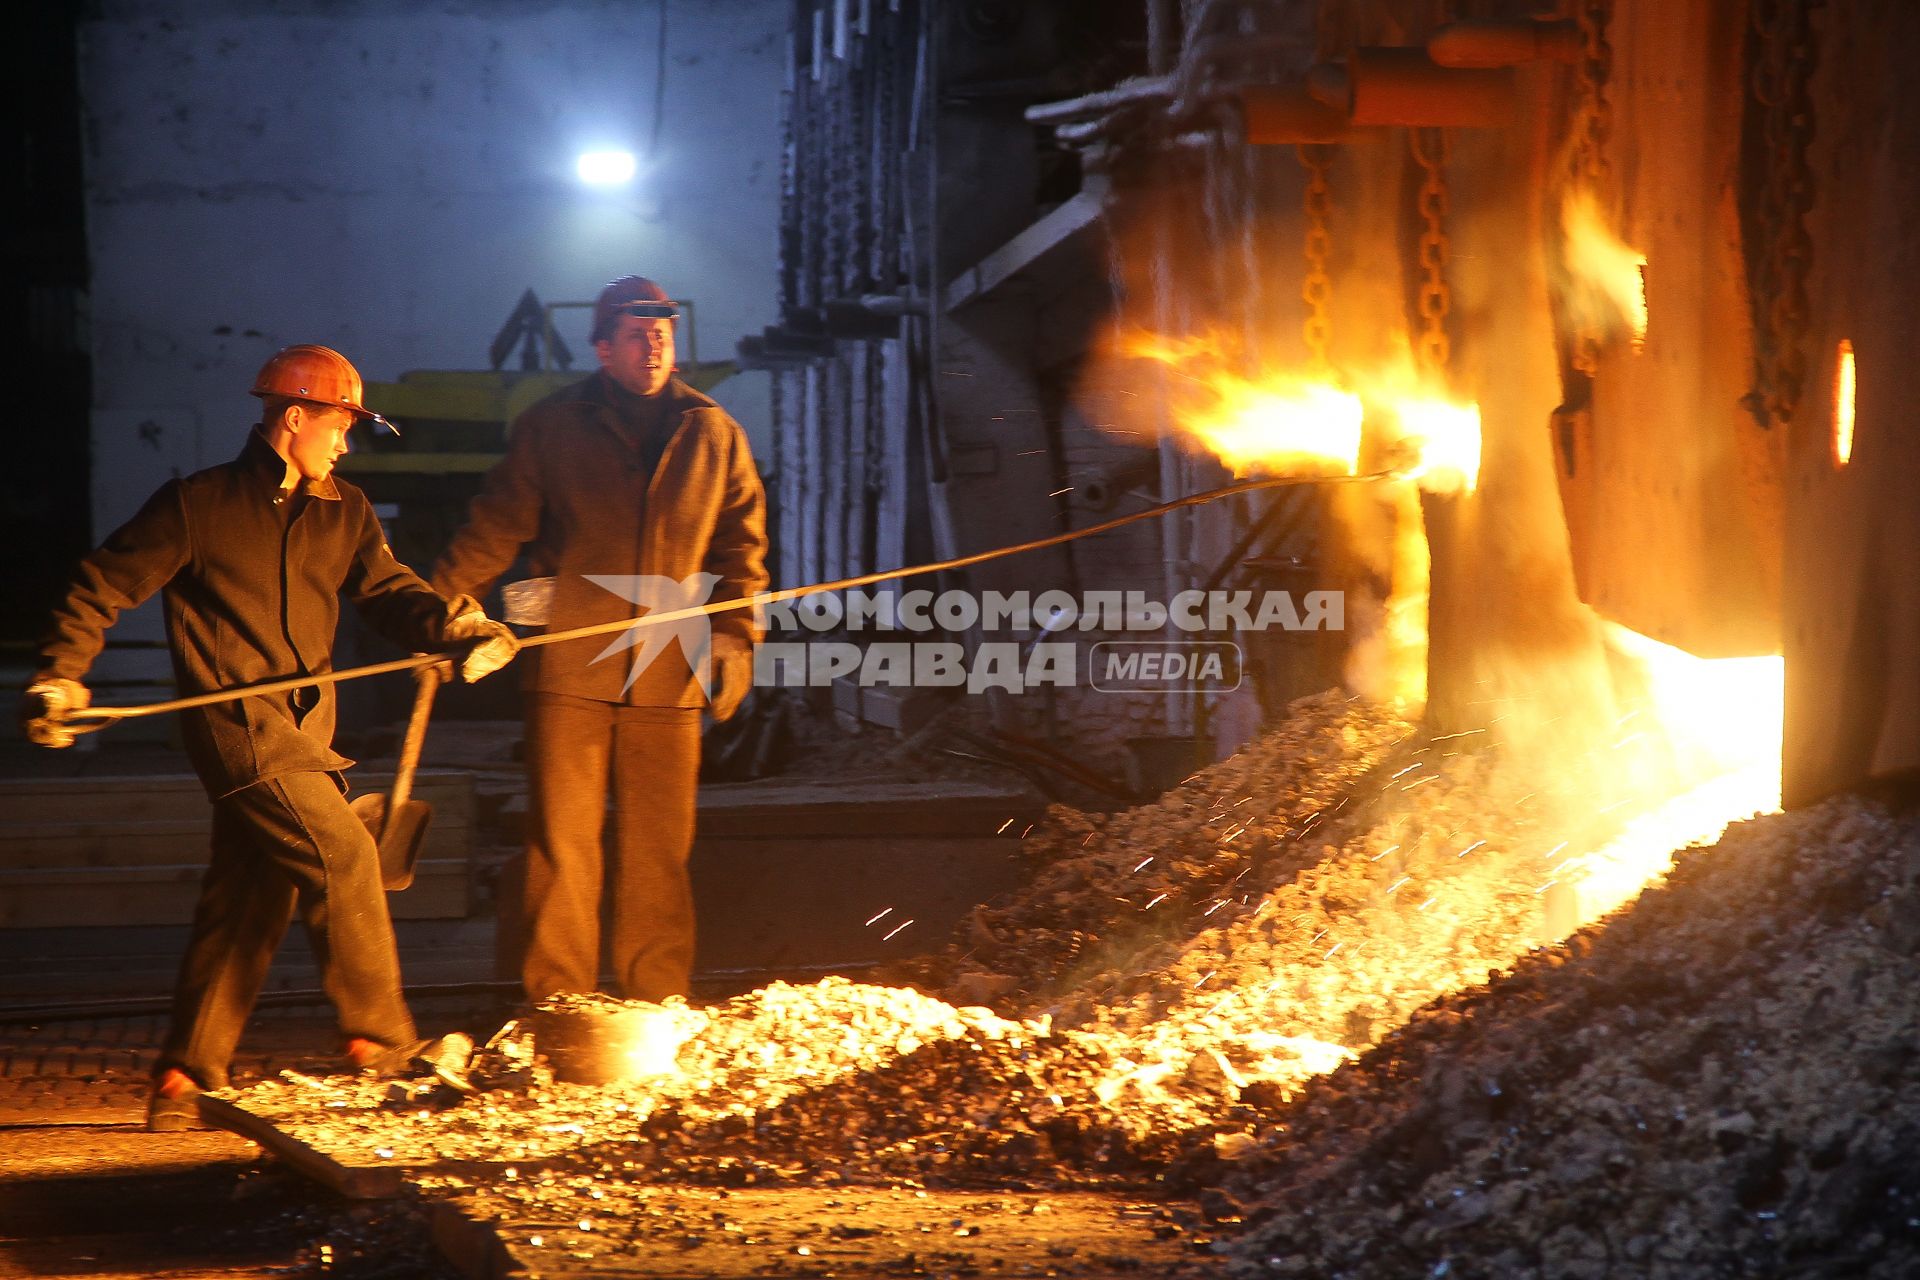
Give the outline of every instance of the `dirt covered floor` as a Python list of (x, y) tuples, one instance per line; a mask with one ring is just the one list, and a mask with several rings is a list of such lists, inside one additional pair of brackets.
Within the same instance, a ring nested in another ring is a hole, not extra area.
[[(1429, 740), (1381, 709), (1328, 696), (1298, 704), (1288, 724), (1148, 806), (1100, 818), (1058, 808), (1022, 842), (1031, 873), (1024, 890), (975, 914), (947, 949), (883, 983), (778, 984), (705, 1008), (560, 1007), (557, 1015), (620, 1019), (636, 1080), (602, 1087), (557, 1082), (528, 1021), (477, 1060), (472, 1096), (432, 1083), (385, 1085), (290, 1075), (243, 1091), (235, 1101), (350, 1166), (401, 1168), (422, 1196), (499, 1225), (499, 1237), (595, 1267), (648, 1256), (679, 1232), (796, 1274), (1106, 1274), (1131, 1267), (1251, 1276), (1920, 1275), (1920, 1181), (1902, 1163), (1920, 1135), (1920, 829), (1855, 800), (1737, 824), (1716, 844), (1683, 853), (1667, 883), (1559, 941), (1661, 866), (1691, 828), (1726, 822), (1629, 793), (1657, 759), (1540, 769), (1473, 740)], [(788, 1190), (815, 1197), (811, 1236), (742, 1210)], [(1056, 1225), (1073, 1253), (1033, 1252), (1056, 1227), (1028, 1205), (1090, 1205), (1089, 1216)], [(861, 1219), (854, 1200), (906, 1210)], [(932, 1244), (936, 1220), (963, 1234)]]

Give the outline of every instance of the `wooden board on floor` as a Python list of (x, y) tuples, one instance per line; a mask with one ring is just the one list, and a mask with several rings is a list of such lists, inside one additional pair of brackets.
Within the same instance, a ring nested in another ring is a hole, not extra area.
[[(197, 779), (189, 774), (120, 777), (0, 780), (0, 929), (78, 926), (138, 926), (190, 924), (211, 835), (211, 808)], [(394, 917), (402, 919), (458, 919), (469, 914), (474, 801), (472, 775), (463, 770), (425, 770), (418, 776), (414, 795), (434, 808), (413, 887), (388, 898)], [(356, 794), (387, 789), (391, 775), (373, 772), (352, 775)]]

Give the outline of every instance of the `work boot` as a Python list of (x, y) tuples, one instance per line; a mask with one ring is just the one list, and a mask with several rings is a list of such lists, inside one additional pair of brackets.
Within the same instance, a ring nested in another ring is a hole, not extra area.
[(420, 1040), (397, 1046), (385, 1046), (374, 1041), (356, 1038), (347, 1042), (347, 1058), (360, 1073), (377, 1078), (398, 1078), (432, 1074), (451, 1084), (457, 1079), (464, 1083), (464, 1073), (474, 1051), (473, 1039), (462, 1033), (452, 1033), (436, 1039)]
[(147, 1128), (149, 1132), (177, 1132), (205, 1127), (200, 1118), (198, 1103), (202, 1090), (192, 1078), (178, 1068), (168, 1068), (155, 1079), (149, 1105)]

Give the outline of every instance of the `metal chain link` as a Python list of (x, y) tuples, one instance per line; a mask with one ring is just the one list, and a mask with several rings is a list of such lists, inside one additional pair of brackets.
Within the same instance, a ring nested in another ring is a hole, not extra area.
[(1328, 175), (1333, 149), (1324, 144), (1303, 144), (1297, 147), (1297, 155), (1308, 176), (1303, 196), (1304, 220), (1303, 253), (1307, 266), (1300, 292), (1306, 311), (1302, 323), (1302, 337), (1318, 372), (1323, 373), (1330, 367), (1329, 348), (1331, 333), (1330, 305), (1333, 287), (1327, 267), (1331, 247), (1330, 224), (1332, 206)]
[(1423, 328), (1416, 341), (1416, 352), (1429, 372), (1444, 377), (1450, 362), (1450, 339), (1447, 328), (1451, 296), (1445, 273), (1452, 252), (1446, 225), (1451, 200), (1444, 171), (1450, 157), (1450, 141), (1444, 129), (1409, 129), (1408, 138), (1412, 154), (1425, 173), (1418, 197), (1418, 207), (1424, 223), (1419, 243), (1419, 262), (1424, 272), (1418, 295), (1418, 309)]

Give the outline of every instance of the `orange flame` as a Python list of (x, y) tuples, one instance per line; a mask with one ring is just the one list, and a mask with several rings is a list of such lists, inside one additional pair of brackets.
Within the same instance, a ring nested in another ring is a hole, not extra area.
[(1365, 430), (1374, 429), (1403, 460), (1399, 473), (1435, 493), (1471, 492), (1477, 484), (1482, 443), (1478, 405), (1455, 403), (1422, 381), (1409, 364), (1346, 380), (1360, 388), (1355, 392), (1335, 381), (1270, 370), (1250, 378), (1233, 367), (1231, 344), (1212, 334), (1177, 337), (1141, 330), (1124, 334), (1118, 343), (1122, 355), (1154, 361), (1177, 372), (1170, 412), (1182, 435), (1201, 445), (1240, 476), (1255, 471), (1308, 474), (1357, 474)]
[(1648, 326), (1645, 273), (1647, 258), (1620, 240), (1609, 227), (1590, 191), (1570, 191), (1562, 203), (1561, 220), (1566, 242), (1566, 263), (1571, 276), (1565, 299), (1576, 325), (1605, 334), (1626, 330), (1636, 352), (1644, 343)]
[(1229, 367), (1224, 344), (1208, 335), (1177, 338), (1140, 331), (1123, 336), (1119, 347), (1124, 355), (1155, 361), (1175, 371), (1179, 382), (1170, 407), (1176, 425), (1185, 436), (1204, 446), (1239, 476), (1255, 470), (1309, 474), (1354, 474), (1358, 468), (1363, 412), (1359, 398), (1326, 382), (1286, 375), (1247, 378)]

